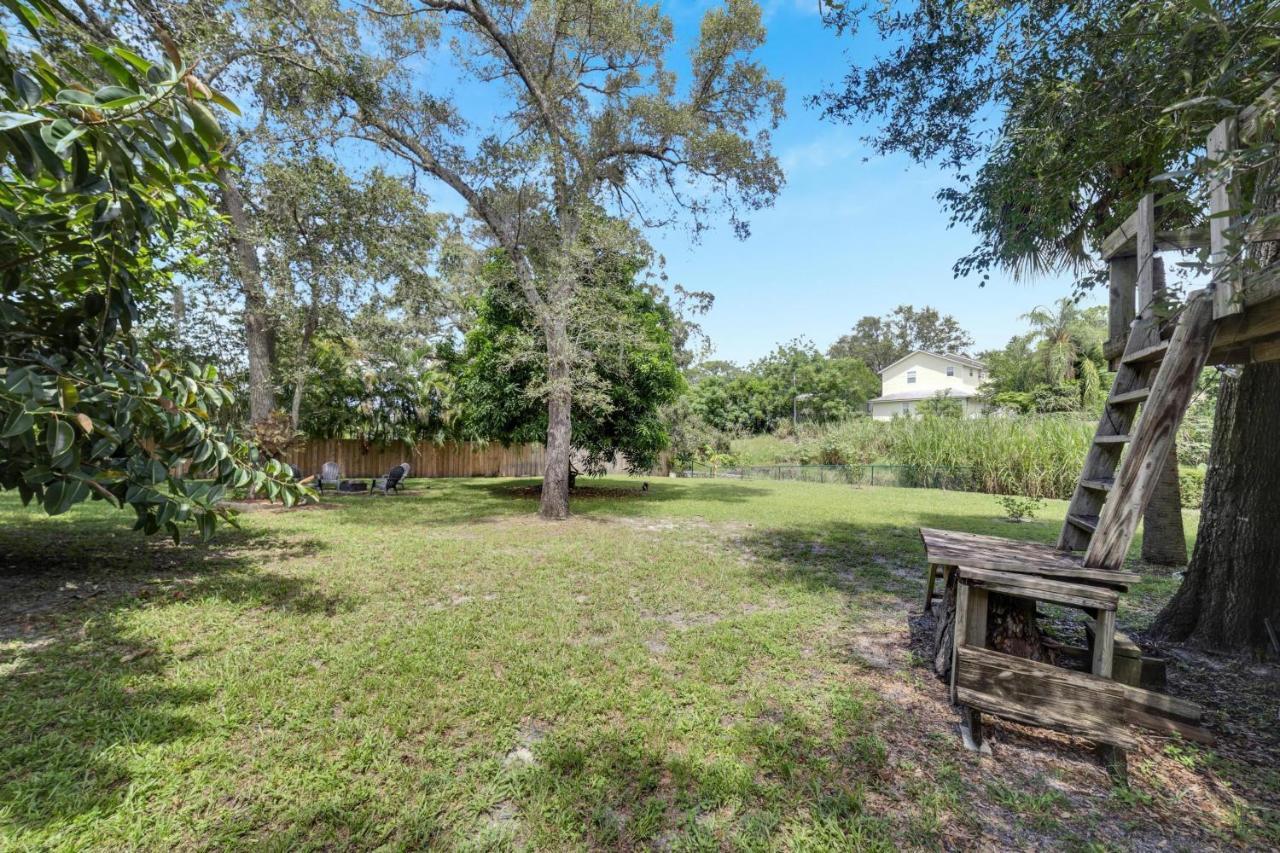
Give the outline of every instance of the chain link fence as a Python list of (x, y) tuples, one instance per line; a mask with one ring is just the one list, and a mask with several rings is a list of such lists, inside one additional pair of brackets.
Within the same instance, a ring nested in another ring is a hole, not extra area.
[(880, 464), (856, 465), (824, 465), (781, 464), (777, 465), (714, 468), (704, 465), (676, 469), (679, 477), (786, 481), (839, 484), (853, 486), (880, 486), (941, 489), (957, 491), (988, 492), (980, 472), (974, 468), (955, 466), (923, 466)]

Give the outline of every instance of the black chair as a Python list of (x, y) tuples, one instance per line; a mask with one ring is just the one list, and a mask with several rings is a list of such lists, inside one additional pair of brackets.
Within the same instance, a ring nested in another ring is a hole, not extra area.
[(402, 463), (392, 468), (386, 477), (374, 479), (371, 485), (370, 493), (378, 491), (387, 496), (392, 492), (397, 492), (409, 474), (410, 468), (409, 463)]

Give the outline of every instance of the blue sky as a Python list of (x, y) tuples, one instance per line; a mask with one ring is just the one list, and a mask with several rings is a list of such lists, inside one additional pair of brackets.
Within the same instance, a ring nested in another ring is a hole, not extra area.
[[(952, 263), (974, 246), (967, 230), (951, 229), (933, 194), (948, 181), (942, 172), (910, 163), (906, 158), (871, 157), (862, 140), (868, 129), (825, 122), (803, 100), (839, 79), (850, 62), (845, 50), (874, 51), (878, 46), (863, 32), (856, 44), (824, 28), (817, 14), (817, 0), (764, 0), (769, 38), (760, 58), (787, 87), (787, 117), (774, 136), (775, 150), (787, 174), (787, 185), (774, 207), (752, 217), (752, 236), (744, 242), (735, 239), (729, 227), (720, 227), (692, 246), (683, 231), (650, 234), (651, 241), (665, 257), (671, 281), (716, 294), (715, 306), (703, 323), (715, 346), (715, 357), (746, 362), (765, 355), (778, 343), (805, 336), (823, 349), (865, 315), (886, 313), (899, 304), (930, 305), (957, 318), (976, 340), (978, 350), (999, 347), (1025, 326), (1018, 318), (1032, 308), (1071, 293), (1069, 277), (1018, 282), (996, 273), (983, 289), (977, 279), (953, 280)], [(667, 3), (684, 51), (696, 36), (699, 16), (709, 3)], [(1088, 303), (1105, 299), (1098, 293)]]

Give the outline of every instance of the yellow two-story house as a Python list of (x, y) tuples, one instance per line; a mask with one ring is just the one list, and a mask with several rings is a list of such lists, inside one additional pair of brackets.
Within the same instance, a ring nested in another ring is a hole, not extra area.
[(941, 392), (962, 402), (964, 417), (974, 417), (980, 415), (982, 411), (978, 388), (987, 378), (986, 366), (980, 361), (961, 355), (936, 353), (920, 350), (916, 350), (881, 370), (882, 394), (870, 401), (871, 416), (877, 420), (888, 420), (898, 415), (912, 415), (918, 413), (921, 402), (937, 396)]

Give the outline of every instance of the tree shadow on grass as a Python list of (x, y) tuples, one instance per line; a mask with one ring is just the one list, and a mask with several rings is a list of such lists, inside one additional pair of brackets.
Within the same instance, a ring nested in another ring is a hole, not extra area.
[[(721, 503), (743, 503), (770, 493), (767, 489), (730, 481), (702, 480), (684, 480), (669, 478), (644, 479), (636, 476), (633, 483), (619, 483), (615, 480), (599, 480), (580, 476), (577, 487), (570, 494), (570, 512), (590, 512), (595, 509), (607, 509), (611, 514), (642, 513), (646, 505), (688, 501), (692, 500)], [(514, 481), (486, 482), (467, 482), (459, 485), (459, 490), (483, 494), (501, 504), (521, 503), (535, 509), (540, 496), (540, 478)], [(647, 482), (649, 489), (642, 488)]]
[[(514, 824), (528, 810), (552, 811), (562, 825), (574, 827), (581, 835), (572, 840), (596, 849), (629, 849), (651, 845), (666, 849), (767, 846), (798, 813), (817, 826), (825, 826), (831, 842), (861, 838), (887, 844), (895, 833), (890, 821), (866, 808), (864, 789), (876, 783), (885, 766), (884, 744), (875, 733), (870, 713), (854, 728), (837, 726), (835, 731), (814, 729), (803, 716), (773, 706), (723, 723), (732, 746), (721, 754), (696, 760), (634, 728), (610, 728), (575, 737), (552, 736), (536, 747), (534, 763), (510, 769), (509, 783), (498, 786), (488, 815), (510, 815)], [(501, 822), (489, 832), (502, 832)]]
[(148, 747), (199, 735), (188, 708), (212, 698), (208, 688), (174, 684), (166, 677), (172, 661), (164, 650), (139, 636), (129, 617), (137, 611), (212, 598), (242, 607), (265, 607), (321, 618), (349, 605), (317, 589), (314, 581), (261, 570), (262, 561), (301, 558), (318, 553), (324, 545), (316, 540), (287, 539), (263, 530), (223, 530), (210, 544), (177, 546), (129, 531), (119, 519), (85, 515), (78, 524), (58, 519), (8, 520), (0, 529), (0, 692), (0, 824), (39, 834), (45, 827), (91, 816), (105, 817), (126, 798), (136, 796), (128, 764)]

